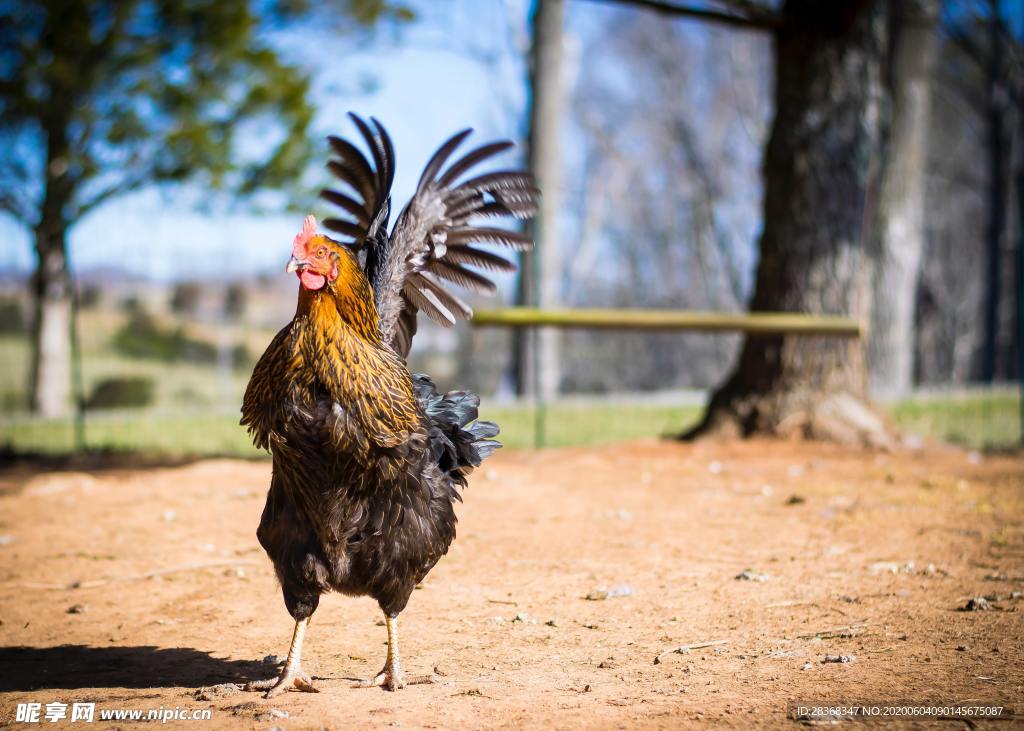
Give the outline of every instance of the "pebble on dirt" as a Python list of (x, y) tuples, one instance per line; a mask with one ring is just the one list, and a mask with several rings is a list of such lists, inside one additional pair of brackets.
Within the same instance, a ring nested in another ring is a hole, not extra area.
[(897, 574), (904, 573), (914, 573), (915, 565), (914, 561), (901, 562), (883, 561), (879, 561), (870, 565), (868, 569), (872, 574), (885, 573)]
[(1001, 573), (993, 573), (987, 574), (982, 578), (986, 581), (1000, 581), (1015, 582), (1024, 581), (1024, 576), (1015, 576), (1000, 572)]
[(826, 655), (822, 661), (822, 663), (852, 663), (856, 658), (852, 655), (847, 655)]
[(74, 604), (67, 609), (65, 613), (72, 614), (80, 614), (84, 613), (89, 610), (86, 605), (78, 604)]
[(588, 593), (583, 599), (591, 601), (599, 601), (612, 598), (632, 596), (633, 592), (632, 587), (624, 584), (609, 588), (600, 587)]
[(768, 581), (768, 575), (766, 574), (754, 572), (753, 570), (748, 568), (743, 570), (743, 571), (735, 576), (734, 579), (738, 580), (760, 582)]
[(980, 596), (969, 599), (965, 605), (959, 608), (959, 611), (987, 611), (993, 609), (992, 605), (986, 597), (982, 596)]

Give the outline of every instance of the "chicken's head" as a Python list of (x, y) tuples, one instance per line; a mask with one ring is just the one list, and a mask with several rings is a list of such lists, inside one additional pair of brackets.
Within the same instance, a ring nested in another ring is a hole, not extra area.
[(349, 258), (337, 242), (317, 233), (317, 225), (315, 217), (311, 215), (305, 218), (302, 229), (294, 238), (292, 255), (286, 268), (287, 273), (296, 272), (303, 286), (310, 290), (319, 290), (338, 279), (340, 266), (346, 263)]

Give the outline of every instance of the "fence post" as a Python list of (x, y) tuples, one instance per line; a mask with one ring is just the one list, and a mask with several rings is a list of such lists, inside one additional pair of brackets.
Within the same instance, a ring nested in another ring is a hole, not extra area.
[(80, 339), (79, 319), (79, 305), (78, 288), (72, 280), (71, 293), (71, 337), (72, 393), (75, 407), (73, 419), (74, 437), (74, 451), (80, 453), (86, 450), (85, 398), (82, 365), (82, 355)]

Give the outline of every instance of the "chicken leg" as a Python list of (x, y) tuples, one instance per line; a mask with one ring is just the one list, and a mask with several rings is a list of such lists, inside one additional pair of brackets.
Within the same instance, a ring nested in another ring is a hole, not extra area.
[(398, 615), (384, 614), (388, 633), (388, 649), (386, 662), (381, 671), (372, 679), (359, 681), (354, 687), (382, 687), (387, 690), (394, 691), (409, 685), (434, 683), (435, 679), (433, 675), (423, 675), (406, 677), (401, 667), (398, 645)]
[(313, 684), (312, 679), (301, 669), (301, 652), (305, 631), (309, 621), (308, 617), (296, 621), (295, 627), (286, 663), (279, 677), (258, 681), (252, 681), (247, 684), (247, 690), (266, 690), (265, 698), (272, 698), (292, 688), (307, 692), (320, 692)]

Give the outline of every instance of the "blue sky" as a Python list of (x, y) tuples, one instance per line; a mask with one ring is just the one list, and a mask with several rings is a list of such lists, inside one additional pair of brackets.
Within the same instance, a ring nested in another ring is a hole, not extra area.
[[(365, 47), (352, 47), (352, 38), (320, 31), (285, 32), (274, 39), (288, 57), (308, 67), (314, 78), (312, 100), (317, 111), (315, 133), (353, 135), (346, 111), (376, 116), (387, 126), (395, 141), (399, 158), (394, 197), (399, 206), (407, 199), (424, 163), (436, 146), (456, 130), (470, 125), (478, 131), (471, 142), (498, 137), (520, 138), (524, 130), (527, 18), (531, 0), (410, 0), (420, 17), (396, 35), (390, 28)], [(238, 277), (277, 270), (287, 256), (291, 239), (301, 222), (302, 214), (257, 215), (240, 207), (232, 212), (202, 213), (188, 204), (203, 193), (189, 188), (176, 192), (149, 190), (111, 202), (73, 227), (69, 239), (73, 271), (114, 266), (160, 280), (222, 275), (225, 261)], [(578, 75), (585, 43), (616, 9), (608, 3), (570, 2), (567, 29), (569, 83)], [(34, 262), (29, 232), (0, 213), (0, 270), (30, 271)], [(750, 180), (752, 188), (741, 197), (745, 207), (738, 216), (739, 239), (752, 254), (760, 210), (747, 210), (760, 196), (759, 180)], [(567, 133), (562, 156), (569, 170), (579, 169), (582, 145)], [(1017, 33), (1024, 33), (1024, 12), (1008, 13)], [(688, 23), (687, 32), (704, 37), (709, 26)], [(752, 154), (761, 154), (758, 141), (742, 140)], [(327, 211), (313, 198), (309, 209), (320, 216)], [(1014, 12), (1016, 0), (1003, 0), (1005, 8)], [(571, 210), (564, 221), (571, 239)], [(372, 79), (370, 90), (362, 81)], [(510, 152), (503, 165), (514, 159)]]
[[(336, 36), (285, 35), (277, 40), (285, 53), (314, 72), (312, 101), (318, 113), (314, 124), (318, 134), (339, 133), (349, 137), (355, 133), (345, 115), (348, 110), (379, 117), (393, 137), (399, 157), (394, 196), (400, 205), (411, 193), (423, 164), (436, 147), (455, 131), (470, 126), (477, 130), (471, 141), (503, 136), (519, 137), (525, 98), (525, 65), (513, 44), (524, 39), (528, 8), (528, 0), (454, 0), (442, 3), (418, 0), (419, 20), (403, 29), (397, 38), (388, 32), (362, 49), (347, 47), (351, 40)], [(277, 269), (287, 258), (291, 239), (301, 224), (302, 214), (258, 215), (241, 211), (203, 214), (188, 204), (199, 192), (187, 189), (179, 192), (148, 190), (114, 200), (77, 224), (70, 233), (70, 258), (75, 272), (114, 265), (159, 280), (213, 275), (226, 260), (240, 276)], [(6, 216), (0, 216), (0, 270), (30, 271), (34, 261), (29, 233)], [(359, 79), (373, 79), (373, 90), (362, 90)], [(315, 199), (309, 205), (318, 215), (327, 212)], [(480, 49), (496, 56), (480, 61)]]
[[(312, 101), (317, 113), (313, 132), (320, 137), (332, 132), (355, 139), (346, 111), (378, 117), (388, 129), (396, 144), (398, 164), (394, 193), (396, 208), (407, 200), (429, 155), (455, 131), (470, 126), (476, 130), (470, 145), (501, 137), (520, 140), (525, 132), (527, 26), (531, 0), (412, 0), (419, 18), (396, 33), (388, 27), (368, 45), (354, 48), (352, 38), (317, 30), (297, 29), (277, 34), (272, 40), (288, 58), (306, 67), (313, 75)], [(148, 190), (110, 202), (72, 228), (69, 244), (73, 272), (113, 267), (160, 281), (219, 277), (240, 278), (282, 270), (304, 213), (260, 215), (240, 206), (229, 212), (203, 213), (188, 204), (204, 196), (201, 190), (187, 188), (179, 191)], [(569, 88), (591, 67), (631, 85), (633, 69), (617, 69), (614, 55), (608, 55), (609, 28), (617, 28), (628, 12), (610, 4), (578, 0), (568, 4), (566, 31), (566, 72)], [(750, 268), (760, 216), (760, 179), (756, 168), (762, 144), (748, 135), (733, 142), (752, 156), (745, 179), (730, 182), (729, 200), (721, 204), (745, 270)], [(567, 257), (579, 243), (581, 181), (573, 177), (581, 172), (587, 147), (578, 127), (568, 119), (562, 137), (562, 160), (566, 167), (567, 199), (559, 229)], [(34, 257), (28, 232), (0, 215), (0, 270), (32, 271)], [(706, 24), (683, 22), (690, 44), (709, 37)], [(515, 164), (522, 150), (513, 150), (494, 163), (503, 166)], [(313, 197), (308, 209), (320, 217), (330, 212)], [(695, 98), (699, 98), (702, 68), (694, 68)], [(718, 64), (718, 56), (704, 54), (702, 64)], [(599, 57), (587, 66), (583, 50)], [(509, 282), (502, 278), (502, 290), (510, 292)]]

